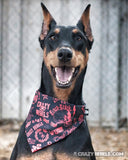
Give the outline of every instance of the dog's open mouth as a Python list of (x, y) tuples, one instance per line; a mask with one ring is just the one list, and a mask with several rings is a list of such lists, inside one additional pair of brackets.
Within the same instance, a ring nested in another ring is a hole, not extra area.
[(67, 67), (69, 66), (55, 67), (51, 66), (51, 70), (54, 78), (55, 78), (56, 82), (56, 86), (60, 88), (66, 88), (70, 87), (70, 84), (71, 86), (73, 80), (77, 75), (79, 71), (79, 67), (80, 69), (79, 65), (78, 67)]

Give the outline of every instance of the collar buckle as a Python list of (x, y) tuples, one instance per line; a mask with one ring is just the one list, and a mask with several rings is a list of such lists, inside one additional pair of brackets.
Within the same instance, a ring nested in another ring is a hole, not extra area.
[(89, 109), (87, 108), (85, 108), (85, 116), (88, 116), (89, 114)]
[(90, 109), (86, 108), (86, 103), (85, 106), (85, 111), (84, 115), (87, 116), (89, 115), (89, 110)]

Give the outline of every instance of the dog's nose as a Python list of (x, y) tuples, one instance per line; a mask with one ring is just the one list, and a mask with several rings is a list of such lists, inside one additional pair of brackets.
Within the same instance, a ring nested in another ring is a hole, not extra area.
[(58, 55), (57, 55), (59, 60), (63, 62), (67, 62), (71, 60), (72, 58), (72, 51), (68, 49), (61, 49), (58, 51)]

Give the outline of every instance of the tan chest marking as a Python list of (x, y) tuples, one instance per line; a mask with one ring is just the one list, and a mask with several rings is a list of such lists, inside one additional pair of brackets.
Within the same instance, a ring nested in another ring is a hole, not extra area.
[(77, 157), (70, 155), (69, 155), (65, 153), (57, 153), (56, 156), (56, 160), (89, 160), (87, 158), (83, 157)]
[(41, 152), (37, 152), (30, 156), (26, 156), (24, 155), (16, 159), (19, 160), (54, 160), (53, 153), (51, 149), (48, 150), (43, 152), (43, 151)]

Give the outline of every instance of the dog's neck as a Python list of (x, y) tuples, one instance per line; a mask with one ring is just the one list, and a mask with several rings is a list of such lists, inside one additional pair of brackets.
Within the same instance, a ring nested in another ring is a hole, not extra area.
[[(67, 101), (70, 103), (78, 105), (80, 105), (84, 103), (82, 97), (82, 90), (84, 79), (84, 77), (86, 72), (87, 66), (81, 73), (77, 79), (75, 83), (74, 87), (70, 95), (69, 96)], [(44, 61), (42, 65), (41, 76), (41, 84), (39, 90), (41, 92), (44, 94), (46, 94), (50, 96), (58, 98), (55, 94), (53, 88), (53, 82), (50, 75), (48, 70), (44, 63)], [(64, 90), (63, 88), (62, 90)], [(62, 98), (63, 100), (63, 97)]]

